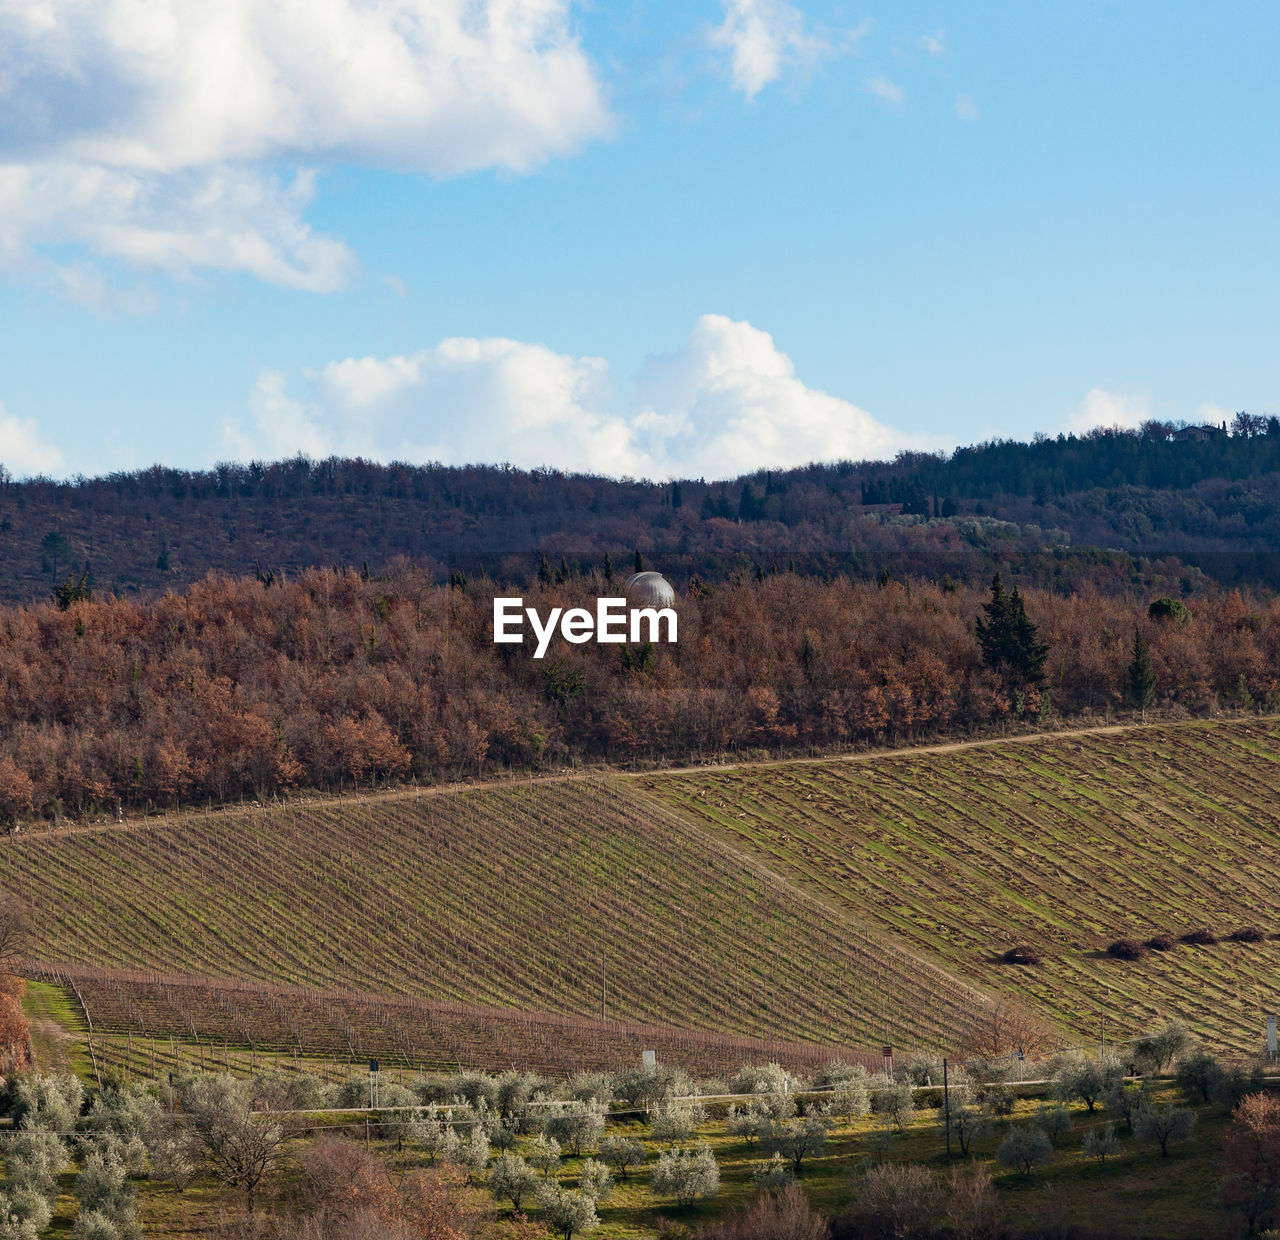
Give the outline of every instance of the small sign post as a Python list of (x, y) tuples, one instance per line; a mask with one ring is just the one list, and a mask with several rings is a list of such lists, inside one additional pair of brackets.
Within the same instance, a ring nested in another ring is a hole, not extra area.
[(647, 1075), (656, 1075), (656, 1052), (652, 1050), (642, 1050), (642, 1070)]
[(891, 1045), (886, 1045), (882, 1047), (882, 1054), (885, 1075), (892, 1078), (893, 1074), (893, 1049)]

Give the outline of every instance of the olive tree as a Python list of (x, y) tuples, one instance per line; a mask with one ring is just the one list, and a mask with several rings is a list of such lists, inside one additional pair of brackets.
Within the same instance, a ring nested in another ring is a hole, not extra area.
[(1053, 1149), (1048, 1137), (1039, 1129), (1025, 1125), (1012, 1128), (998, 1146), (996, 1158), (1002, 1165), (1016, 1169), (1026, 1177), (1034, 1167), (1046, 1164), (1051, 1160)]
[(579, 1190), (586, 1196), (597, 1203), (606, 1199), (612, 1193), (613, 1181), (609, 1169), (605, 1164), (589, 1157), (583, 1163), (579, 1178)]
[(646, 1151), (642, 1142), (619, 1136), (610, 1136), (601, 1141), (599, 1149), (600, 1156), (610, 1165), (621, 1179), (627, 1180), (631, 1170), (642, 1166), (646, 1160)]
[(661, 1154), (651, 1173), (650, 1184), (654, 1193), (660, 1196), (673, 1197), (679, 1206), (690, 1206), (694, 1201), (716, 1197), (719, 1190), (719, 1169), (709, 1145), (703, 1142), (695, 1149), (668, 1150)]
[(549, 1178), (550, 1174), (559, 1164), (561, 1156), (561, 1148), (559, 1142), (554, 1138), (543, 1133), (537, 1135), (528, 1147), (528, 1160), (532, 1166), (541, 1172), (544, 1179)]
[(547, 1136), (556, 1139), (562, 1148), (567, 1148), (574, 1157), (580, 1156), (584, 1150), (596, 1149), (604, 1133), (606, 1118), (605, 1108), (595, 1099), (585, 1102), (574, 1102), (548, 1116), (543, 1129)]
[(1100, 1126), (1091, 1127), (1084, 1135), (1081, 1146), (1082, 1152), (1086, 1157), (1095, 1158), (1100, 1165), (1104, 1165), (1107, 1158), (1115, 1155), (1119, 1149), (1119, 1141), (1116, 1136), (1113, 1124), (1108, 1123)]
[(1124, 1068), (1118, 1059), (1109, 1056), (1096, 1059), (1079, 1060), (1064, 1065), (1057, 1076), (1057, 1089), (1059, 1097), (1062, 1101), (1081, 1100), (1089, 1111), (1093, 1112), (1109, 1088), (1124, 1078)]
[(535, 1194), (539, 1183), (534, 1169), (520, 1156), (508, 1152), (500, 1155), (495, 1161), (490, 1171), (488, 1182), (490, 1191), (497, 1199), (510, 1201), (513, 1211), (519, 1213), (522, 1200)]
[(566, 1240), (573, 1240), (574, 1236), (595, 1230), (599, 1224), (594, 1200), (580, 1192), (566, 1189), (555, 1183), (545, 1182), (538, 1187), (537, 1196), (538, 1207), (549, 1228)]
[(650, 1119), (651, 1133), (654, 1140), (667, 1142), (674, 1145), (688, 1141), (699, 1125), (706, 1121), (705, 1107), (695, 1102), (670, 1100), (660, 1105)]
[(1169, 1104), (1161, 1105), (1148, 1104), (1139, 1109), (1133, 1119), (1133, 1131), (1137, 1139), (1159, 1145), (1162, 1157), (1169, 1158), (1169, 1145), (1190, 1139), (1195, 1127), (1195, 1115), (1192, 1111)]
[(228, 1075), (198, 1079), (189, 1089), (183, 1102), (192, 1130), (199, 1137), (213, 1174), (225, 1184), (244, 1191), (248, 1216), (253, 1217), (257, 1193), (262, 1183), (279, 1165), (288, 1133), (281, 1121), (269, 1113), (255, 1112), (246, 1086)]
[(802, 1118), (788, 1120), (774, 1127), (768, 1138), (768, 1144), (774, 1151), (790, 1161), (794, 1173), (798, 1176), (801, 1172), (803, 1162), (806, 1157), (820, 1155), (825, 1148), (830, 1122), (824, 1115), (811, 1114)]

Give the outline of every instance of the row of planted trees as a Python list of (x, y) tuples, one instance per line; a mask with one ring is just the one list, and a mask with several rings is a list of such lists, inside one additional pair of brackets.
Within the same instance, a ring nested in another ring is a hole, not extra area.
[[(744, 1067), (732, 1080), (693, 1082), (679, 1069), (582, 1074), (559, 1084), (519, 1071), (384, 1085), (364, 1135), (376, 1132), (393, 1164), (417, 1166), (413, 1177), (392, 1176), (387, 1161), (330, 1134), (309, 1142), (324, 1108), (368, 1106), (369, 1080), (363, 1076), (333, 1088), (303, 1074), (238, 1081), (224, 1075), (183, 1078), (166, 1091), (119, 1083), (99, 1093), (88, 1108), (73, 1078), (12, 1077), (7, 1100), (15, 1127), (7, 1139), (0, 1231), (5, 1240), (30, 1240), (48, 1227), (58, 1174), (75, 1162), (76, 1240), (119, 1240), (138, 1235), (136, 1182), (144, 1176), (181, 1191), (202, 1174), (241, 1192), (250, 1218), (265, 1189), (279, 1210), (281, 1168), (304, 1193), (287, 1211), (291, 1237), (436, 1236), (431, 1218), (473, 1216), (476, 1188), (507, 1209), (518, 1240), (545, 1228), (568, 1240), (594, 1230), (616, 1186), (646, 1182), (655, 1205), (681, 1209), (718, 1196), (721, 1170), (711, 1143), (743, 1152), (755, 1192), (786, 1206), (796, 1226), (824, 1227), (790, 1192), (817, 1164), (829, 1179), (832, 1139), (848, 1157), (850, 1133), (861, 1134), (847, 1171), (849, 1235), (869, 1235), (892, 1223), (894, 1236), (999, 1235), (1000, 1199), (990, 1175), (970, 1160), (991, 1159), (1016, 1180), (1028, 1180), (1070, 1148), (1103, 1168), (1143, 1145), (1166, 1159), (1195, 1136), (1197, 1117), (1206, 1106), (1229, 1116), (1220, 1200), (1255, 1229), (1276, 1221), (1280, 1203), (1280, 1102), (1264, 1090), (1262, 1062), (1224, 1062), (1193, 1046), (1185, 1029), (1175, 1022), (1127, 1045), (1125, 1057), (1064, 1054), (1035, 1068), (1050, 1075), (1049, 1096), (1032, 1108), (1010, 1081), (1011, 1062), (973, 1058), (950, 1071), (943, 1093), (940, 1064), (924, 1056), (908, 1060), (891, 1077), (835, 1061), (805, 1081), (774, 1064)], [(967, 1168), (949, 1178), (911, 1161), (928, 1131), (939, 1152), (944, 1141)], [(984, 1218), (989, 1231), (964, 1231)]]

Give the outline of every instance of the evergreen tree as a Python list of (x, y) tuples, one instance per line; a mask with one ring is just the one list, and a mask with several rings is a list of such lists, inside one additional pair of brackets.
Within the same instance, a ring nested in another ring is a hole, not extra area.
[(1128, 670), (1127, 678), (1130, 697), (1133, 703), (1144, 715), (1154, 696), (1156, 680), (1153, 664), (1147, 643), (1140, 629), (1135, 629), (1133, 648), (1133, 658)]
[(991, 600), (982, 607), (986, 617), (977, 621), (977, 635), (986, 665), (1000, 675), (1011, 690), (1038, 688), (1045, 680), (1044, 668), (1049, 646), (1039, 641), (1037, 628), (1027, 616), (1023, 600), (1017, 588), (1007, 595), (999, 573), (993, 577)]

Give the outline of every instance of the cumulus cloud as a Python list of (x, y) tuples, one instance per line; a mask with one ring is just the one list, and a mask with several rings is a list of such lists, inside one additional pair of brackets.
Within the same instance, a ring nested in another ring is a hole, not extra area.
[(202, 268), (238, 270), (294, 288), (331, 289), (349, 273), (352, 260), (338, 240), (313, 235), (301, 216), (314, 191), (313, 167), (341, 163), (445, 176), (491, 167), (524, 172), (610, 131), (611, 118), (594, 70), (569, 26), (570, 0), (224, 0), (41, 0), (0, 0), (0, 259), (18, 263), (40, 244), (82, 243), (100, 255), (183, 274)]
[(65, 460), (60, 450), (42, 438), (37, 423), (31, 419), (20, 419), (7, 413), (0, 403), (0, 466), (13, 475), (57, 474), (65, 467)]
[(247, 421), (226, 427), (227, 445), (239, 457), (344, 454), (444, 463), (497, 462), (634, 476), (701, 475), (720, 478), (765, 466), (784, 467), (822, 459), (890, 456), (901, 448), (934, 446), (895, 431), (853, 404), (804, 384), (767, 332), (716, 314), (699, 317), (683, 348), (648, 359), (627, 397), (618, 399), (609, 366), (603, 359), (559, 354), (541, 345), (502, 339), (454, 338), (412, 355), (342, 359), (305, 375), (306, 397), (290, 397), (283, 375), (265, 371), (251, 396)]
[(1100, 388), (1094, 388), (1089, 391), (1081, 403), (1065, 422), (1063, 428), (1067, 433), (1082, 434), (1094, 429), (1136, 429), (1152, 417), (1148, 398), (1144, 393), (1136, 395), (1108, 392)]
[(870, 22), (865, 21), (850, 31), (819, 31), (814, 29), (801, 12), (785, 0), (723, 0), (723, 22), (711, 31), (711, 45), (728, 52), (730, 75), (734, 86), (751, 100), (766, 86), (788, 71), (809, 69), (820, 59), (847, 51), (870, 30)]

